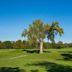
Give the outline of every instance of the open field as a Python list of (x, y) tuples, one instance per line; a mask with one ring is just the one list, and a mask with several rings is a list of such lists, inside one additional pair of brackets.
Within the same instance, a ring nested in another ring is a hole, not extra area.
[(33, 50), (29, 50), (15, 49), (0, 49), (0, 72), (72, 72), (72, 49), (68, 48), (67, 49), (63, 48), (65, 49), (45, 49), (43, 54), (38, 54), (40, 53), (33, 52)]

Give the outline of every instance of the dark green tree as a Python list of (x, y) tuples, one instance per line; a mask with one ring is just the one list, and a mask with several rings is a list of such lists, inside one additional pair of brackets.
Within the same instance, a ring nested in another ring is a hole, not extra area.
[(53, 43), (55, 43), (55, 39), (54, 41), (56, 35), (59, 34), (61, 37), (63, 33), (64, 35), (64, 32), (63, 27), (62, 29), (59, 25), (59, 22), (52, 22), (52, 23), (49, 27), (49, 24), (47, 29), (46, 27), (46, 33), (48, 40), (49, 40)]
[(7, 49), (13, 48), (13, 45), (11, 41), (6, 41), (2, 42), (2, 46), (5, 50), (6, 49), (9, 48)]
[(23, 42), (21, 40), (17, 40), (14, 45), (15, 48), (18, 49), (22, 49), (23, 47)]

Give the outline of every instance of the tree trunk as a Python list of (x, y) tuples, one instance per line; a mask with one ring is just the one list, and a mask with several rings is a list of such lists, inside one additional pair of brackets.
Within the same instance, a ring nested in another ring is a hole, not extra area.
[(41, 41), (40, 44), (40, 53), (43, 53), (43, 41)]

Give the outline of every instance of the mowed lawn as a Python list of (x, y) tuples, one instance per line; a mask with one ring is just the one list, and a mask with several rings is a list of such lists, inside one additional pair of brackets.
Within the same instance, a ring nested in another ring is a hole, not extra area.
[(38, 54), (40, 53), (33, 52), (33, 50), (29, 50), (17, 49), (0, 49), (0, 72), (72, 72), (72, 49), (70, 48), (65, 48), (67, 49), (63, 48), (65, 49), (45, 49), (43, 54)]

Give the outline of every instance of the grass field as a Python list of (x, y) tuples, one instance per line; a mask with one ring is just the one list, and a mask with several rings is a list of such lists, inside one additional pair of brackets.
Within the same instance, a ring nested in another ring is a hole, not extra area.
[(34, 50), (25, 50), (19, 49), (21, 50), (17, 49), (0, 49), (0, 72), (72, 72), (72, 49), (68, 48), (68, 49), (63, 48), (65, 49), (47, 49), (43, 51), (46, 51), (42, 54), (37, 53), (35, 52), (30, 52)]

